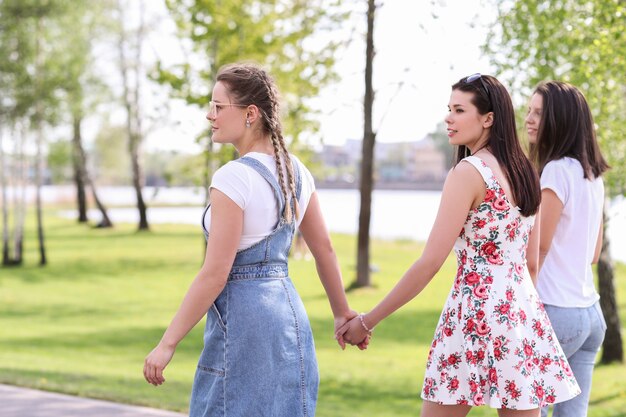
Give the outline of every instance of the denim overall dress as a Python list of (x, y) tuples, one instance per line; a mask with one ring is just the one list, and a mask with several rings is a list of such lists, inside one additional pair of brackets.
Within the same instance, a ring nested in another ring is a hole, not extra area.
[[(209, 310), (204, 335), (204, 348), (201, 354), (195, 376), (190, 401), (190, 417), (313, 417), (315, 413), (319, 376), (311, 327), (303, 304), (289, 277), (287, 260), (295, 229), (295, 222), (288, 223), (282, 216), (285, 201), (276, 178), (261, 162), (248, 156), (237, 160), (258, 172), (272, 187), (279, 209), (277, 227), (266, 237), (252, 246), (237, 253), (225, 287)], [(298, 165), (294, 164), (297, 196), (300, 196), (302, 185)]]

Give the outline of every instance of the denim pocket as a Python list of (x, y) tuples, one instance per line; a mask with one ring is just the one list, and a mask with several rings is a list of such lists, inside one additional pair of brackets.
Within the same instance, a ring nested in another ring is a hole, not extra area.
[(546, 305), (545, 308), (555, 333), (559, 342), (564, 349), (567, 345), (576, 341), (580, 338), (583, 332), (582, 326), (583, 322), (579, 309), (562, 308)]
[(601, 325), (602, 331), (606, 333), (607, 327), (607, 325), (604, 316), (603, 312), (599, 303), (600, 302), (596, 302), (593, 307), (596, 312), (597, 316), (598, 314), (598, 319)]
[(225, 375), (225, 371), (222, 369), (217, 369), (200, 365), (198, 365), (198, 369), (200, 370), (216, 376), (222, 377)]
[(222, 316), (217, 307), (214, 303), (209, 310), (213, 312), (213, 316), (218, 325), (221, 329), (222, 331), (226, 332), (226, 327), (222, 319)]

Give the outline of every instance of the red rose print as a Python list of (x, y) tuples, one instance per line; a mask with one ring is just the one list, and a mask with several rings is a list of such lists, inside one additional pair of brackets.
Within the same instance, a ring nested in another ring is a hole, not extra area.
[(498, 250), (497, 246), (494, 242), (490, 241), (488, 241), (481, 246), (481, 250), (483, 254), (488, 256), (490, 255), (494, 255), (497, 251)]
[(497, 360), (501, 360), (502, 358), (502, 352), (500, 348), (495, 348), (494, 351), (494, 356)]
[(466, 284), (471, 285), (472, 285), (479, 282), (480, 280), (480, 276), (478, 273), (474, 272), (471, 272), (466, 275), (465, 280)]
[(503, 304), (498, 307), (498, 312), (499, 310), (500, 314), (507, 314), (510, 308), (510, 305), (508, 304)]
[(537, 386), (535, 392), (538, 398), (542, 399), (544, 396), (544, 391), (543, 387), (539, 386)]
[(486, 224), (486, 221), (482, 219), (478, 219), (474, 221), (473, 226), (474, 228), (479, 229), (483, 228)]
[(470, 387), (470, 391), (472, 392), (476, 392), (478, 388), (478, 386), (475, 381), (470, 381), (469, 383)]
[(459, 386), (459, 380), (456, 378), (454, 378), (450, 381), (448, 389), (449, 388), (451, 390), (456, 390)]
[(490, 368), (489, 371), (489, 379), (492, 384), (496, 384), (497, 382), (497, 372), (494, 368)]
[(492, 204), (493, 208), (499, 211), (503, 211), (507, 209), (507, 206), (506, 201), (502, 198), (497, 198)]
[(484, 299), (488, 298), (488, 293), (487, 288), (483, 285), (479, 284), (474, 290), (473, 292), (475, 296), (476, 296), (479, 298)]
[(490, 264), (495, 265), (502, 265), (503, 263), (503, 261), (500, 255), (500, 254), (497, 253), (492, 255), (487, 256), (487, 260)]
[(523, 349), (526, 356), (531, 356), (533, 353), (533, 349), (531, 345), (527, 344), (525, 344)]
[(490, 201), (495, 197), (495, 193), (492, 189), (488, 189), (486, 190), (485, 201)]
[(464, 329), (464, 333), (471, 333), (473, 330), (475, 326), (475, 321), (474, 323), (473, 319), (468, 319), (466, 323), (466, 325)]
[(476, 314), (476, 318), (479, 320), (482, 320), (484, 318), (485, 314), (483, 310), (478, 310)]
[(490, 329), (488, 325), (484, 322), (482, 322), (478, 324), (476, 330), (477, 333), (482, 336), (487, 334), (488, 333)]

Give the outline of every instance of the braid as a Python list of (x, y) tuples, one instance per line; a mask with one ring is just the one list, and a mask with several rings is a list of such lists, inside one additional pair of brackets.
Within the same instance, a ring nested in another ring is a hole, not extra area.
[(286, 187), (286, 182), (284, 176), (282, 164), (282, 159), (280, 156), (281, 152), (278, 138), (273, 132), (271, 136), (271, 141), (274, 149), (274, 153), (279, 180), (279, 184), (285, 201), (285, 205), (283, 213), (287, 221), (291, 223), (292, 217), (291, 207)]
[(299, 217), (299, 208), (297, 196), (296, 191), (295, 177), (292, 160), (291, 159), (280, 130), (279, 130), (277, 135), (279, 140), (280, 145), (286, 160), (289, 188), (292, 194), (292, 198), (294, 202), (295, 212), (296, 219)]
[[(285, 199), (285, 216), (288, 221), (292, 221), (293, 215), (290, 202), (294, 201), (295, 213), (295, 218), (299, 217), (299, 212), (296, 191), (294, 175), (292, 162), (283, 137), (281, 124), (279, 118), (279, 105), (278, 92), (275, 85), (267, 73), (261, 73), (261, 77), (266, 86), (269, 100), (271, 104), (271, 115), (267, 115), (272, 144), (274, 148), (276, 162), (280, 185)], [(285, 180), (282, 165), (282, 160), (279, 155), (283, 154), (286, 166), (287, 177)], [(291, 194), (291, 199), (288, 198), (287, 189), (287, 184)]]

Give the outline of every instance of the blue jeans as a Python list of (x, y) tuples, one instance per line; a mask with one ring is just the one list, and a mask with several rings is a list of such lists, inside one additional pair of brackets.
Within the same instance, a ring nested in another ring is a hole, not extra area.
[[(581, 390), (581, 394), (567, 401), (554, 405), (552, 417), (586, 417), (592, 382), (592, 377), (596, 354), (599, 350), (604, 339), (606, 328), (606, 324), (599, 303), (597, 301), (593, 306), (585, 308), (568, 308), (545, 305), (545, 309), (549, 317), (555, 332)], [(548, 406), (541, 409), (541, 416), (546, 417), (548, 413)]]

